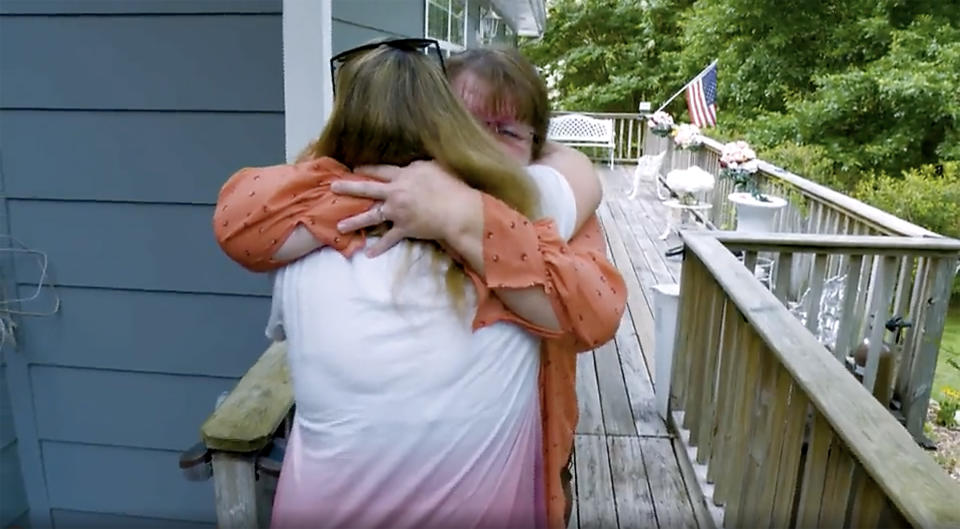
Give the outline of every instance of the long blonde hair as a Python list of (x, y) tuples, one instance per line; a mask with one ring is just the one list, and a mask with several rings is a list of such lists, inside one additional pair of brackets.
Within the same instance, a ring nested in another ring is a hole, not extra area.
[[(332, 157), (351, 169), (365, 165), (386, 164), (403, 166), (418, 160), (434, 160), (473, 188), (496, 197), (530, 218), (535, 218), (538, 208), (536, 188), (523, 167), (504, 153), (494, 139), (472, 116), (453, 92), (435, 60), (422, 53), (382, 45), (374, 49), (361, 51), (347, 60), (337, 72), (336, 95), (331, 115), (319, 139), (308, 147), (304, 154), (308, 157)], [(464, 273), (459, 267), (449, 266), (446, 275), (447, 289), (458, 304), (464, 300)], [(436, 255), (444, 255), (437, 245)]]

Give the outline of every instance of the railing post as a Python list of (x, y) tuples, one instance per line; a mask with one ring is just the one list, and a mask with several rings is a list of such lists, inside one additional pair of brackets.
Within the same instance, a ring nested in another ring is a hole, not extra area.
[(211, 452), (218, 528), (227, 529), (246, 529), (258, 527), (264, 523), (270, 512), (271, 498), (263, 497), (261, 493), (269, 493), (268, 485), (257, 477), (278, 475), (283, 453), (274, 436), (283, 429), (293, 405), (292, 386), (286, 362), (286, 344), (275, 341), (249, 370), (201, 427), (202, 441)]
[(216, 507), (218, 527), (222, 529), (255, 529), (258, 525), (255, 458), (253, 454), (238, 454), (226, 452), (214, 452), (212, 459)]
[(949, 300), (952, 281), (957, 264), (957, 257), (935, 259), (931, 263), (932, 274), (930, 288), (926, 289), (926, 306), (923, 322), (917, 322), (922, 330), (922, 336), (920, 346), (911, 375), (911, 381), (903, 407), (908, 431), (919, 440), (923, 441), (923, 427), (932, 387), (932, 383), (944, 327)]

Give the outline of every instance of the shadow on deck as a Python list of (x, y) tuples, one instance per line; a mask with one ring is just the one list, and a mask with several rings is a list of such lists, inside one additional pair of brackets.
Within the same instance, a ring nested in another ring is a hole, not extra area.
[(656, 198), (652, 182), (643, 182), (636, 199), (627, 199), (630, 182), (629, 168), (601, 169), (605, 196), (599, 215), (607, 238), (609, 256), (624, 276), (628, 287), (628, 310), (613, 341), (579, 357), (577, 379), (580, 415), (575, 444), (575, 489), (577, 497), (569, 527), (622, 527), (697, 528), (703, 517), (696, 515), (677, 452), (685, 448), (672, 436), (655, 410), (652, 376), (654, 335), (652, 286), (661, 283), (679, 282), (681, 256), (665, 257), (665, 250), (680, 243), (675, 235), (665, 241), (658, 240), (666, 225), (667, 211)]

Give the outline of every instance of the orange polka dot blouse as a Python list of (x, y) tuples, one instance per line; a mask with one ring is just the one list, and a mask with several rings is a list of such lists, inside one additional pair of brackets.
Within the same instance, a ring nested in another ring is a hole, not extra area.
[[(565, 505), (560, 473), (569, 460), (578, 414), (576, 395), (576, 353), (590, 350), (612, 339), (624, 311), (627, 291), (623, 278), (606, 257), (604, 237), (596, 217), (591, 217), (568, 243), (561, 238), (550, 219), (531, 221), (491, 195), (483, 195), (484, 221), (484, 275), (465, 269), (476, 289), (478, 306), (473, 322), (474, 330), (499, 321), (511, 321), (542, 337), (541, 365), (539, 378), (548, 523), (550, 528), (562, 529)], [(299, 223), (306, 227), (319, 242), (349, 256), (366, 245), (364, 233), (340, 234), (336, 228), (337, 221), (367, 210), (374, 204), (371, 200), (333, 194), (329, 185), (335, 180), (370, 180), (328, 157), (295, 164), (243, 169), (232, 175), (221, 190), (212, 222), (216, 239), (227, 256), (251, 271), (264, 272), (282, 267), (285, 263), (271, 257)], [(523, 288), (540, 285), (550, 299), (562, 328), (560, 332), (532, 325), (510, 312), (491, 291), (498, 289)]]

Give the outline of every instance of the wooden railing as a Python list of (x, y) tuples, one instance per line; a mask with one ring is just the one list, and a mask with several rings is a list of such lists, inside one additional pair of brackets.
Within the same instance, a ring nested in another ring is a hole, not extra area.
[[(882, 235), (912, 237), (941, 237), (935, 233), (769, 163), (760, 161), (760, 168), (756, 176), (761, 191), (788, 199), (789, 206), (777, 214), (774, 231), (785, 232), (851, 235)], [(705, 136), (703, 146), (696, 151), (677, 149), (671, 139), (647, 133), (642, 154), (656, 154), (668, 151), (661, 172), (664, 176), (672, 169), (697, 165), (716, 176), (720, 174), (719, 161), (722, 143)], [(709, 219), (718, 230), (734, 228), (735, 209), (727, 197), (733, 190), (730, 180), (718, 178), (716, 187), (706, 198), (713, 205)]]
[[(929, 238), (784, 234), (752, 234), (734, 232), (716, 234), (717, 239), (731, 250), (744, 252), (743, 262), (764, 280), (784, 306), (793, 306), (794, 313), (839, 361), (858, 374), (864, 386), (884, 404), (892, 407), (914, 437), (921, 438), (951, 291), (951, 284), (960, 254), (960, 241)], [(885, 323), (896, 318), (908, 323), (901, 334), (885, 341)], [(798, 303), (789, 301), (789, 293), (798, 278), (806, 287)], [(757, 265), (759, 259), (768, 262), (766, 269)], [(813, 264), (806, 267), (794, 266), (799, 261)]]
[[(855, 308), (848, 311), (839, 339), (826, 345), (842, 360), (867, 335), (881, 336), (888, 317), (902, 316), (915, 326), (906, 330), (906, 341), (894, 347), (900, 368), (894, 395), (896, 401), (901, 404), (907, 427), (914, 436), (921, 440), (925, 406), (930, 393), (937, 352), (944, 322), (929, 321), (916, 325), (928, 310), (930, 297), (948, 293), (952, 274), (948, 260), (932, 260), (924, 253), (903, 252), (882, 258), (870, 252), (857, 255), (834, 252), (818, 256), (815, 249), (792, 248), (785, 259), (779, 259), (780, 252), (766, 247), (754, 247), (754, 251), (771, 252), (760, 256), (761, 261), (772, 262), (770, 277), (778, 275), (778, 296), (785, 305), (803, 303), (812, 325), (816, 323), (817, 308), (824, 282), (852, 278), (845, 287), (846, 303), (853, 303)], [(777, 213), (774, 222), (775, 240), (790, 241), (790, 235), (805, 234), (852, 236), (876, 236), (944, 240), (940, 235), (761, 160), (757, 177), (761, 191), (787, 199), (788, 205)], [(719, 177), (721, 143), (706, 137), (702, 148), (693, 151), (677, 149), (671, 139), (649, 134), (645, 136), (645, 154), (667, 152), (661, 172), (663, 176), (673, 169), (697, 165), (718, 177), (716, 188), (705, 197), (712, 206), (705, 222), (714, 229), (732, 229), (735, 225), (735, 207), (727, 197), (733, 191), (731, 181)], [(789, 264), (789, 273), (775, 273)], [(874, 382), (872, 368), (866, 382)]]
[(290, 427), (284, 428), (285, 419), (289, 418), (293, 403), (292, 389), (287, 366), (285, 343), (274, 343), (251, 368), (201, 427), (201, 436), (212, 461), (217, 519), (217, 526), (221, 528), (252, 528), (268, 526), (275, 482), (282, 457), (271, 459), (268, 454), (271, 444), (288, 432)]
[[(682, 275), (671, 393), (673, 420), (693, 453), (700, 487), (708, 500), (722, 508), (722, 527), (960, 527), (960, 487), (947, 476), (877, 400), (844, 369), (770, 290), (764, 288), (723, 243), (748, 248), (747, 261), (755, 250), (769, 247), (771, 242), (717, 237), (710, 232), (683, 233), (686, 248)], [(819, 254), (842, 250), (852, 255), (868, 252), (868, 240), (833, 240), (808, 243), (809, 249)], [(870, 253), (897, 256), (886, 248), (869, 248)], [(795, 251), (796, 245), (780, 245), (779, 250)], [(935, 254), (945, 249), (923, 247)]]
[[(614, 153), (614, 161), (620, 163), (635, 162), (640, 157), (644, 143), (644, 134), (646, 130), (641, 115), (634, 113), (605, 113), (589, 112), (557, 111), (552, 114), (556, 116), (575, 113), (581, 114), (595, 118), (613, 120), (616, 139), (616, 147)], [(608, 150), (583, 147), (582, 151), (596, 161), (605, 161), (609, 160)]]

